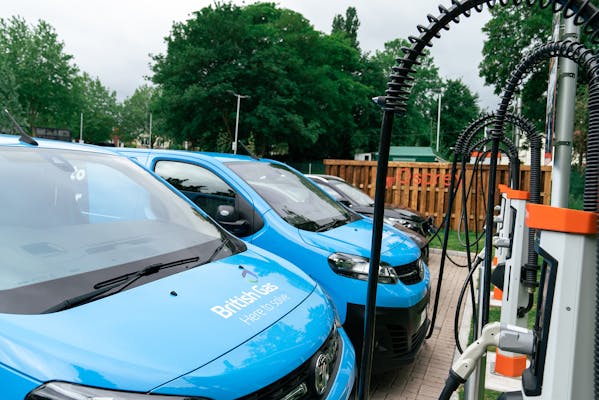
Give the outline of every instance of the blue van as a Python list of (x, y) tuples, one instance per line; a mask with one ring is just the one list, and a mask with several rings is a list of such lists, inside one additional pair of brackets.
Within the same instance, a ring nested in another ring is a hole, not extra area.
[[(334, 301), (343, 324), (356, 349), (361, 349), (364, 329), (364, 314), (372, 232), (372, 221), (342, 206), (303, 175), (282, 163), (271, 160), (226, 154), (140, 149), (121, 149), (122, 153), (133, 158), (162, 177), (203, 209), (224, 227), (248, 243), (254, 244), (287, 259), (304, 270), (321, 285)], [(430, 294), (430, 278), (427, 264), (422, 260), (419, 248), (403, 233), (390, 226), (384, 226), (377, 304), (374, 371), (379, 372), (412, 362), (424, 339), (429, 323), (427, 312)]]
[(0, 399), (5, 400), (63, 400), (104, 399), (111, 400), (348, 399), (354, 382), (355, 362), (354, 350), (323, 290), (307, 275), (282, 258), (237, 239), (216, 224), (184, 196), (166, 186), (164, 181), (126, 158), (97, 147), (41, 140), (26, 145), (14, 136), (0, 135), (0, 205)]

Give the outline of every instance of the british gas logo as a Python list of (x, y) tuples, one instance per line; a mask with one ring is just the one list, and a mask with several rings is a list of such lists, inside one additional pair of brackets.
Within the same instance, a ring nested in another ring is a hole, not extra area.
[(216, 305), (210, 308), (211, 311), (226, 319), (245, 309), (246, 308), (264, 297), (268, 296), (277, 291), (279, 287), (271, 283), (267, 283), (260, 286), (256, 285), (252, 286), (250, 290), (244, 291), (239, 294), (228, 299), (221, 305)]
[(242, 277), (249, 283), (257, 283), (258, 281), (259, 280), (257, 275), (250, 271), (246, 269), (242, 266), (240, 265), (239, 267), (242, 271)]

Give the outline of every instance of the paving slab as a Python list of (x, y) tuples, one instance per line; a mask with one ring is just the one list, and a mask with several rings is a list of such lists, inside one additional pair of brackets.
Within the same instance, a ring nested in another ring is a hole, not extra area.
[[(437, 399), (442, 390), (454, 357), (455, 349), (453, 326), (457, 301), (461, 287), (467, 275), (467, 268), (457, 267), (450, 262), (446, 260), (436, 322), (431, 337), (424, 342), (414, 362), (399, 369), (380, 375), (372, 377), (372, 383), (371, 400), (429, 400)], [(440, 254), (432, 251), (430, 255), (429, 264), (431, 275), (431, 286), (432, 294), (429, 309), (429, 316), (432, 313), (440, 263)], [(451, 258), (458, 263), (464, 265), (467, 259), (458, 253), (452, 253)]]

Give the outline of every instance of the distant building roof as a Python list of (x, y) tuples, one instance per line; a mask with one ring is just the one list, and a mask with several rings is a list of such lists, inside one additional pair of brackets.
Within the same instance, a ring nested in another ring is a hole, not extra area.
[(391, 146), (390, 149), (389, 161), (404, 161), (427, 162), (434, 162), (438, 160), (438, 158), (430, 147), (404, 146)]
[[(446, 162), (443, 158), (435, 154), (430, 147), (410, 146), (391, 146), (390, 148), (389, 161), (418, 162)], [(378, 160), (378, 153), (358, 153), (354, 155), (354, 160)]]

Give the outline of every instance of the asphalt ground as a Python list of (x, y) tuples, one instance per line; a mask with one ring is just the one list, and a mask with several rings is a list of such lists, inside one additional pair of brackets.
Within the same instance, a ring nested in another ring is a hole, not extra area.
[[(435, 326), (431, 337), (424, 342), (414, 362), (397, 370), (380, 375), (372, 377), (371, 400), (436, 400), (441, 392), (453, 360), (455, 350), (454, 333), (454, 320), (457, 301), (461, 287), (467, 275), (467, 268), (457, 267), (447, 260), (445, 264), (444, 273)], [(429, 317), (432, 313), (434, 296), (436, 290), (440, 263), (440, 254), (436, 252), (431, 252), (429, 260), (429, 267), (431, 274), (431, 286), (432, 294), (429, 306)], [(459, 264), (465, 264), (465, 258), (454, 254), (450, 257)]]

